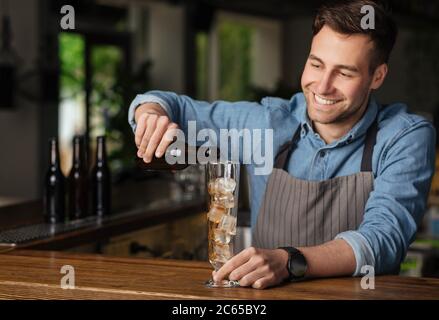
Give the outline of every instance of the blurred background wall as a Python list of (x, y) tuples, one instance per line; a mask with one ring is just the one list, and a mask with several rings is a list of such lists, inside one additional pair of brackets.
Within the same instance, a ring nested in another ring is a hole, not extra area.
[[(41, 125), (41, 111), (40, 104), (32, 99), (26, 99), (19, 95), (15, 96), (14, 106), (1, 106), (0, 111), (0, 168), (0, 197), (17, 198), (32, 198), (37, 196), (40, 191), (38, 182), (40, 169)], [(0, 16), (5, 14), (4, 9), (8, 9), (13, 37), (13, 45), (16, 52), (20, 57), (18, 64), (22, 70), (28, 70), (35, 67), (38, 57), (38, 52), (40, 43), (39, 5), (37, 1), (17, 0), (19, 1), (10, 1), (9, 5), (0, 7)], [(31, 91), (37, 91), (38, 84), (34, 79), (23, 76), (18, 80), (25, 87)]]

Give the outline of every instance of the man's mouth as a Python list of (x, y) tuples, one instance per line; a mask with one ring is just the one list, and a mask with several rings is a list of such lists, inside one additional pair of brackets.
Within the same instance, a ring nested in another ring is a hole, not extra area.
[(316, 102), (321, 105), (332, 105), (337, 103), (343, 100), (341, 99), (330, 99), (324, 98), (314, 93), (312, 93), (314, 97), (315, 101)]

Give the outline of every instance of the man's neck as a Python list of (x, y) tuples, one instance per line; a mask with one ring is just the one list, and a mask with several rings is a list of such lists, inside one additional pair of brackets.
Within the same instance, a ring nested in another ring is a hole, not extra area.
[(312, 126), (314, 131), (319, 134), (321, 138), (325, 141), (326, 144), (330, 144), (346, 135), (355, 125), (362, 117), (364, 115), (367, 108), (367, 102), (363, 107), (359, 109), (357, 113), (348, 118), (343, 121), (338, 122), (334, 123), (324, 124), (312, 121)]
[(313, 130), (320, 135), (320, 137), (324, 140), (326, 144), (329, 144), (339, 139), (348, 133), (352, 128), (355, 124), (356, 123), (352, 124), (351, 123), (347, 124), (342, 124), (338, 123), (332, 124), (324, 124), (313, 122), (312, 121)]

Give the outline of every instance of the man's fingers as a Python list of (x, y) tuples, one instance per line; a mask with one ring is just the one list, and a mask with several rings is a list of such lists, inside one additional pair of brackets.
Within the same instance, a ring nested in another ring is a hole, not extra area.
[(157, 120), (158, 116), (156, 115), (150, 115), (146, 120), (146, 129), (144, 134), (140, 145), (138, 154), (146, 160), (144, 154), (147, 148), (149, 141), (155, 130), (157, 124)]
[(270, 276), (271, 276), (271, 273), (268, 266), (264, 266), (260, 268), (255, 268), (255, 270), (249, 273), (244, 275), (242, 278), (238, 279), (241, 286), (251, 286), (258, 280), (265, 277)]
[(224, 264), (224, 266), (217, 271), (212, 273), (214, 281), (218, 282), (227, 277), (231, 280), (238, 280), (240, 285), (244, 287), (249, 286), (258, 289), (263, 289), (280, 283), (285, 277), (283, 273), (285, 267), (281, 270), (279, 266), (285, 262), (281, 263), (284, 259), (277, 254), (275, 250), (259, 249), (251, 247), (242, 251)]
[(165, 116), (163, 116), (158, 118), (155, 129), (150, 139), (146, 150), (144, 154), (144, 158), (145, 158), (149, 161), (151, 160), (161, 140), (167, 129), (169, 122), (169, 118)]
[(173, 139), (176, 134), (176, 130), (179, 126), (175, 123), (169, 123), (166, 131), (161, 139), (161, 140), (156, 150), (156, 157), (160, 157), (165, 153), (168, 146), (172, 143)]
[(140, 147), (141, 141), (145, 131), (146, 127), (146, 119), (148, 115), (149, 114), (145, 113), (138, 118), (135, 134), (135, 143), (138, 149)]
[(257, 269), (257, 267), (258, 267), (256, 263), (250, 259), (248, 262), (237, 268), (230, 273), (229, 278), (231, 280), (239, 280), (248, 274), (249, 274)]
[(214, 277), (214, 281), (218, 282), (222, 280), (228, 276), (232, 271), (238, 268), (248, 262), (249, 258), (249, 256), (246, 252), (247, 248), (238, 254), (233, 257), (222, 266), (217, 272)]
[(252, 285), (253, 288), (258, 289), (264, 289), (266, 288), (277, 284), (275, 276), (270, 274), (271, 275), (268, 275), (255, 281)]

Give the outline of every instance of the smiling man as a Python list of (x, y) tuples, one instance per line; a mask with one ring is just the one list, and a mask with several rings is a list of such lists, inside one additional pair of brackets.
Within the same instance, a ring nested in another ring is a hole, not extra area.
[[(314, 21), (311, 47), (302, 76), (302, 93), (295, 94), (289, 101), (271, 97), (264, 98), (261, 103), (216, 101), (212, 103), (197, 101), (185, 96), (169, 92), (153, 91), (138, 95), (130, 106), (129, 121), (133, 128), (139, 156), (149, 163), (154, 155), (160, 157), (170, 142), (165, 136), (179, 126), (186, 132), (188, 120), (197, 120), (198, 129), (210, 128), (218, 132), (222, 128), (273, 129), (274, 168), (269, 176), (254, 175), (254, 164), (245, 166), (250, 174), (253, 245), (232, 257), (213, 277), (217, 281), (227, 278), (239, 281), (240, 285), (262, 288), (276, 285), (286, 280), (296, 281), (316, 277), (327, 277), (347, 275), (361, 275), (364, 266), (374, 266), (376, 274), (397, 273), (424, 213), (434, 167), (436, 130), (422, 117), (408, 113), (406, 105), (398, 103), (383, 106), (373, 97), (373, 91), (381, 86), (388, 72), (388, 60), (396, 38), (397, 30), (392, 18), (381, 2), (368, 0), (333, 1), (321, 7)], [(375, 29), (361, 29), (361, 8), (366, 5), (373, 6), (375, 13)]]
[[(344, 136), (362, 116), (367, 106), (371, 90), (379, 88), (383, 82), (387, 72), (387, 65), (388, 55), (379, 59), (373, 57), (379, 53), (374, 51), (384, 51), (386, 47), (378, 49), (379, 43), (375, 43), (367, 33), (357, 33), (345, 34), (339, 23), (349, 23), (335, 20), (331, 13), (322, 12), (322, 16), (318, 16), (314, 25), (314, 35), (309, 56), (302, 77), (302, 88), (307, 104), (308, 116), (313, 123), (315, 129), (327, 143)], [(388, 35), (388, 41), (393, 44), (397, 33)], [(393, 33), (392, 26), (388, 25), (389, 32)], [(354, 24), (351, 29), (357, 29)]]

